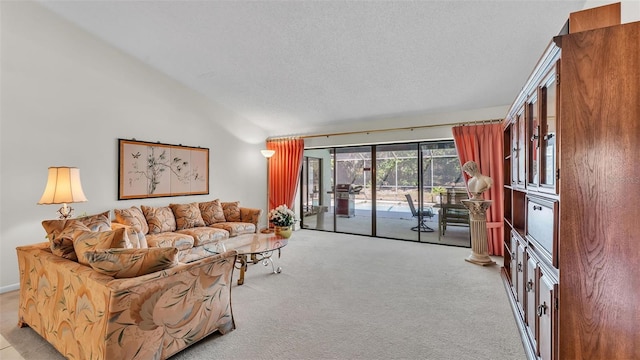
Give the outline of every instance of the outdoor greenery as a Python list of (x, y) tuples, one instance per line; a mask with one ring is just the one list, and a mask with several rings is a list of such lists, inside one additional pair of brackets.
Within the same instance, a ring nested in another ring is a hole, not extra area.
[[(376, 178), (375, 185), (379, 191), (386, 188), (414, 188), (418, 186), (418, 154), (417, 150), (391, 151), (379, 151), (376, 155)], [(436, 193), (444, 192), (446, 187), (458, 187), (463, 186), (462, 172), (455, 149), (429, 149), (423, 151), (423, 184), (426, 190)], [(337, 160), (336, 175), (338, 184), (344, 183), (362, 185), (369, 187), (374, 186), (371, 177), (371, 172), (363, 169), (371, 169), (370, 152), (352, 152), (350, 153), (337, 153)]]

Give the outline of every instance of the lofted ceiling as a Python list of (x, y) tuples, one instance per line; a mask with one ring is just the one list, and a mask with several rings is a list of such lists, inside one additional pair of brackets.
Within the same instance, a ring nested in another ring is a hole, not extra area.
[(510, 105), (553, 35), (558, 34), (571, 12), (583, 9), (585, 1), (510, 0), (506, 1), (155, 1), (86, 1), (41, 1), (42, 5), (134, 57), (237, 113), (269, 132), (286, 129), (288, 133), (299, 133), (340, 123), (412, 115), (444, 113)]

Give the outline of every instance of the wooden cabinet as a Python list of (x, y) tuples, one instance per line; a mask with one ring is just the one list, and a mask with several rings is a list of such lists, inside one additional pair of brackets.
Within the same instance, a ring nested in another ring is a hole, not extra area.
[(505, 139), (504, 157), (505, 177), (504, 200), (505, 252), (503, 278), (528, 358), (551, 360), (578, 359), (640, 359), (640, 288), (640, 231), (636, 225), (640, 220), (640, 184), (637, 180), (640, 156), (640, 22), (598, 28), (591, 24), (588, 30), (559, 35), (553, 39), (511, 107), (504, 123)]

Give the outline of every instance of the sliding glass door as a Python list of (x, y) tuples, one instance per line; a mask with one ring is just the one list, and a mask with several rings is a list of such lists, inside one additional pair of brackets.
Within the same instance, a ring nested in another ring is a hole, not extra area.
[[(453, 141), (432, 142), (390, 144), (305, 150), (301, 188), (302, 227), (309, 229), (340, 232), (420, 242), (470, 247), (468, 222), (461, 221), (468, 215), (447, 203), (448, 195), (454, 194), (456, 202), (467, 193)], [(442, 210), (443, 205), (456, 217), (448, 221)]]
[[(470, 237), (468, 223), (463, 221), (466, 217), (468, 220), (468, 214), (459, 202), (461, 196), (465, 196), (466, 190), (458, 157), (453, 141), (420, 143), (420, 149), (422, 168), (421, 202), (423, 209), (430, 209), (433, 214), (433, 223), (434, 233), (430, 236), (423, 236), (420, 240), (424, 242), (470, 247)], [(457, 205), (449, 204), (449, 194), (454, 194)], [(454, 214), (456, 219), (446, 216)]]
[(418, 144), (396, 144), (394, 145), (376, 145), (376, 182), (375, 186), (376, 192), (376, 236), (416, 241), (420, 240), (419, 224), (421, 220), (416, 210), (415, 216), (410, 206), (416, 207), (419, 199), (419, 181)]
[(332, 167), (333, 159), (333, 153), (332, 149), (321, 149), (319, 150), (305, 150), (303, 159), (301, 192), (302, 198), (302, 206), (301, 227), (309, 229), (334, 231), (333, 184), (333, 171)]
[(336, 231), (353, 234), (372, 235), (372, 202), (373, 198), (372, 189), (372, 172), (371, 163), (372, 150), (371, 146), (335, 148), (335, 159), (334, 163), (335, 181), (334, 191)]

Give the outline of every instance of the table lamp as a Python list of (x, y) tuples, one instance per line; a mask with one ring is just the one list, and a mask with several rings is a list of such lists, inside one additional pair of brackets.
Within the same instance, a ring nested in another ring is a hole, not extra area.
[(39, 205), (54, 204), (62, 204), (62, 206), (58, 211), (60, 215), (60, 219), (65, 219), (70, 218), (74, 209), (66, 204), (71, 203), (84, 202), (88, 201), (83, 192), (80, 178), (79, 169), (75, 167), (48, 167), (48, 180), (43, 195), (38, 203)]

